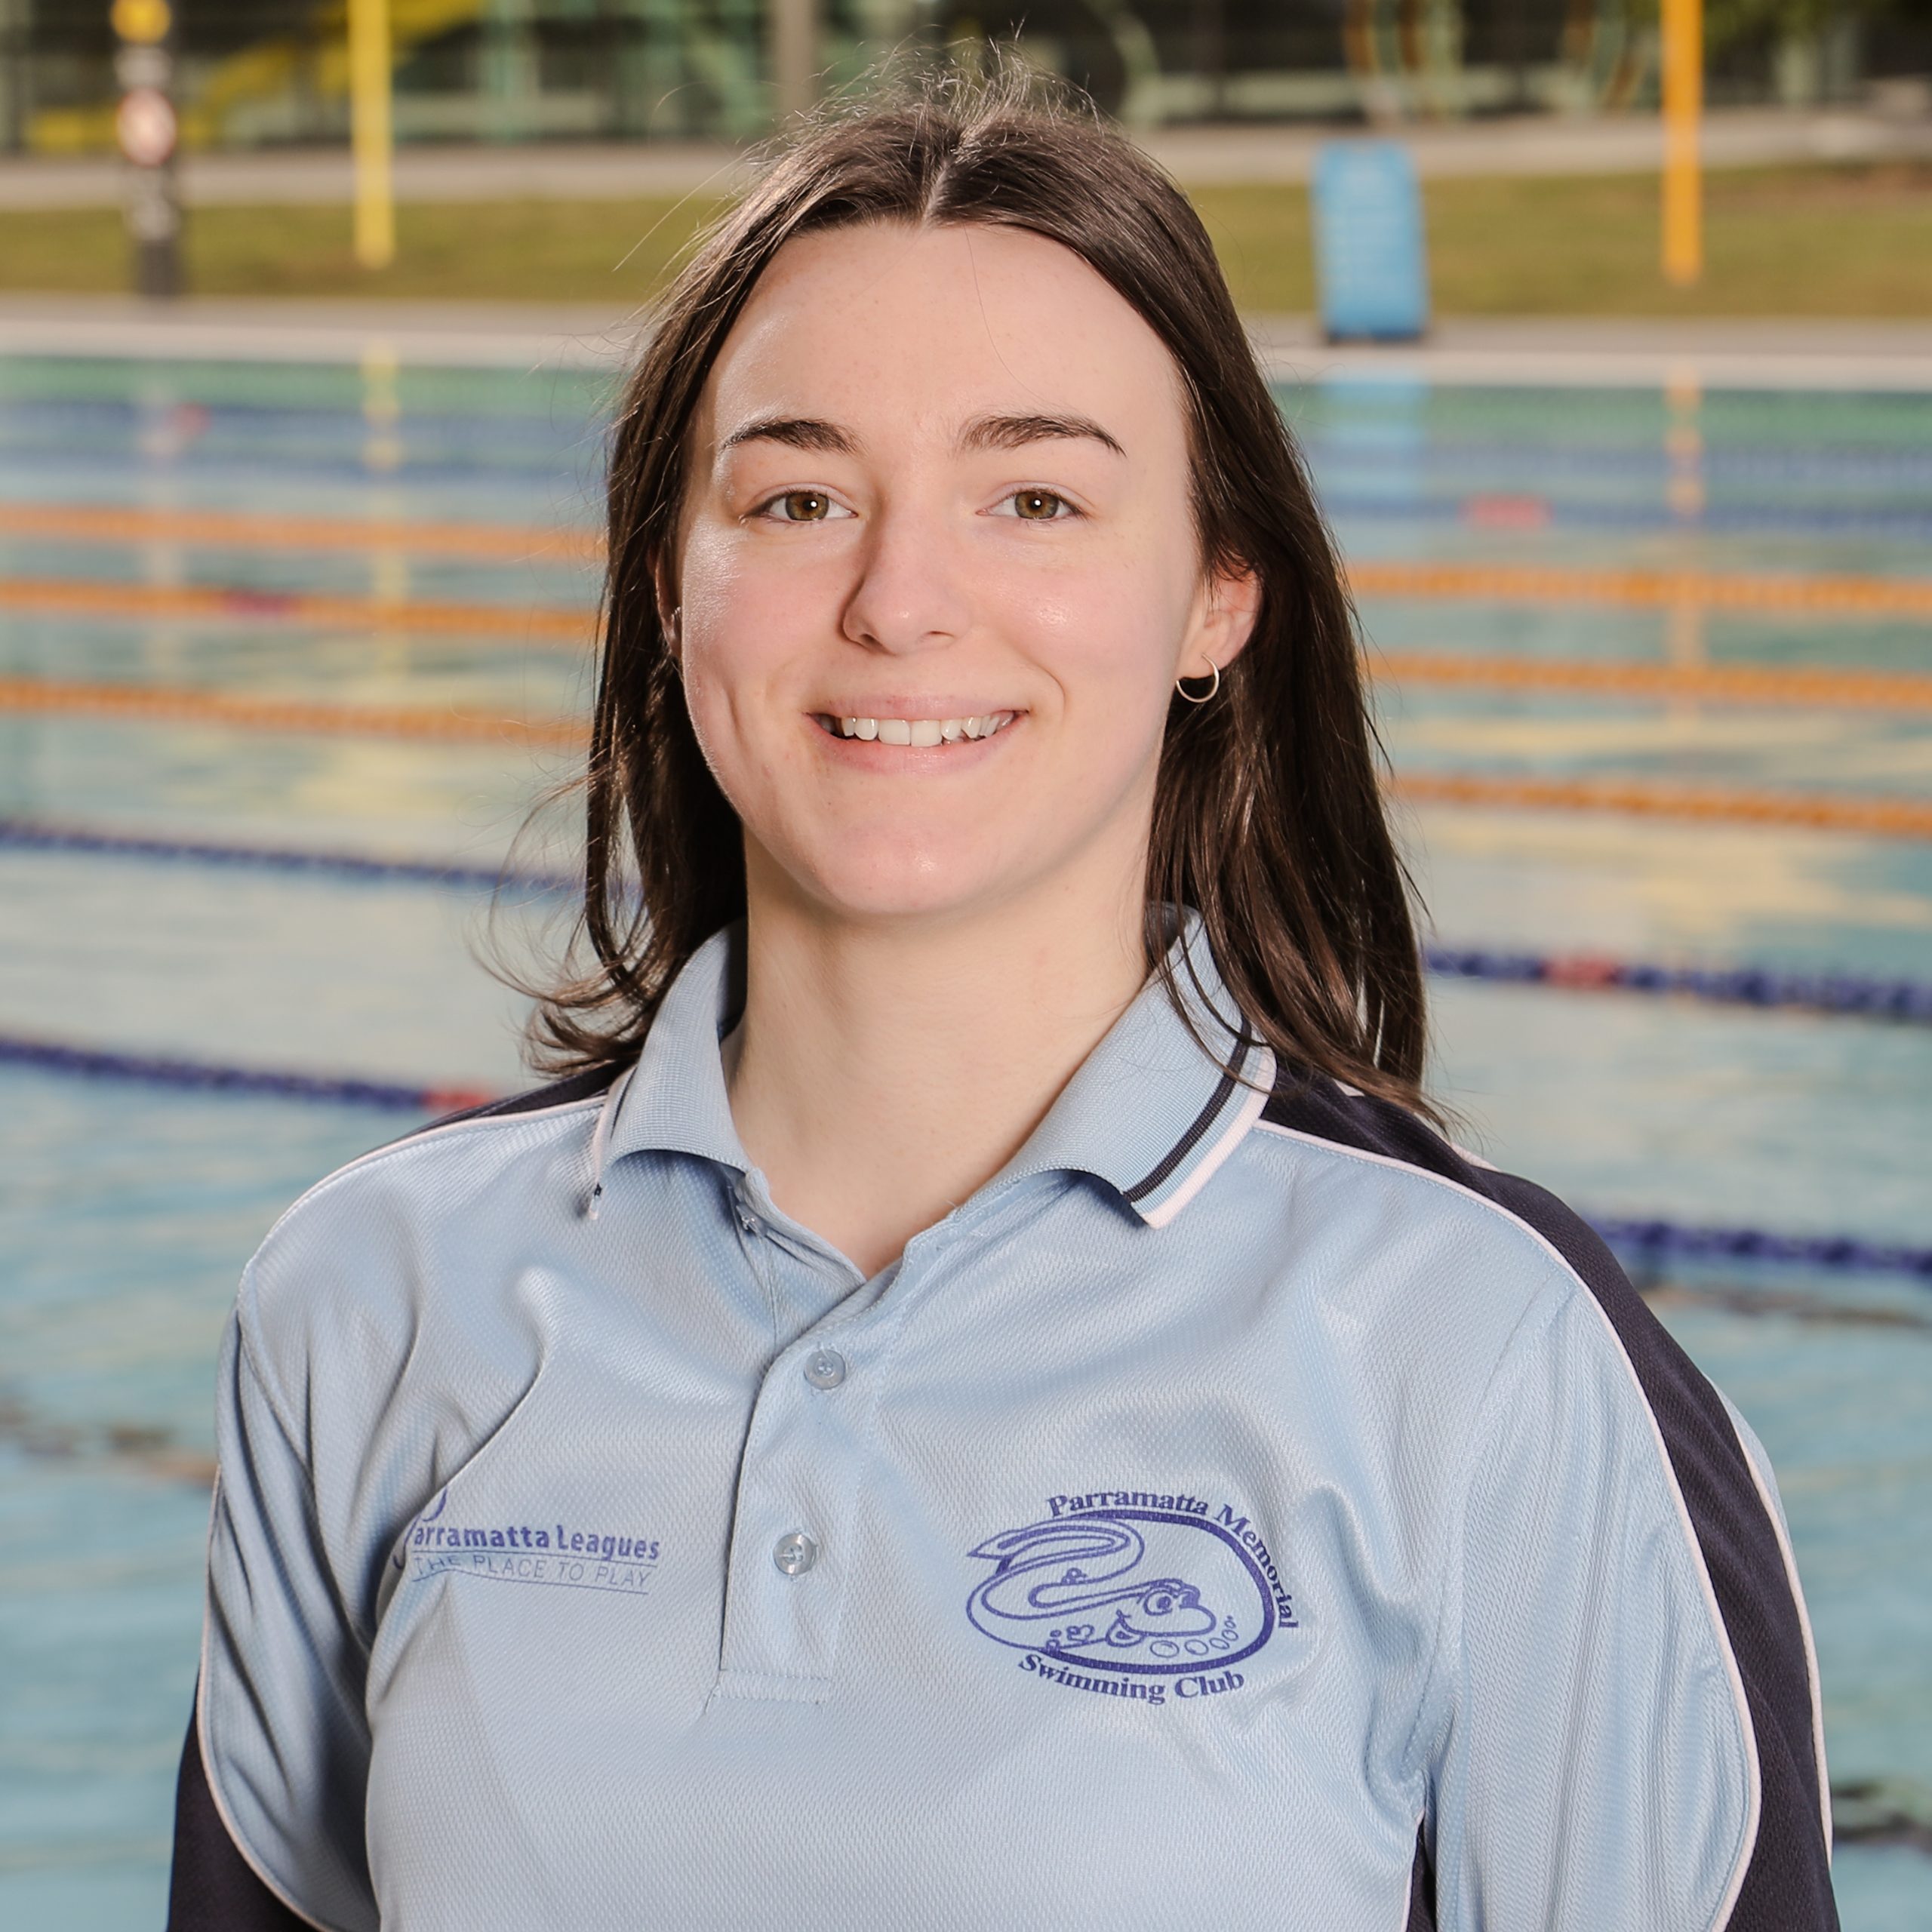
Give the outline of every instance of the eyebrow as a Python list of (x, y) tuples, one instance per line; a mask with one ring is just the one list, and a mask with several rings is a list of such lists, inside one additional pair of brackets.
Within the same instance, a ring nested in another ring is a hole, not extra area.
[(962, 450), (1015, 450), (1035, 442), (1057, 439), (1095, 441), (1117, 455), (1124, 457), (1125, 451), (1117, 439), (1093, 420), (1076, 415), (1032, 414), (982, 416), (968, 425), (961, 435), (958, 445)]
[(755, 440), (771, 441), (804, 451), (847, 455), (855, 454), (858, 445), (849, 432), (824, 420), (801, 417), (769, 417), (754, 420), (732, 432), (721, 445), (721, 453)]
[[(1036, 442), (1055, 439), (1095, 441), (1119, 457), (1126, 454), (1119, 441), (1098, 423), (1084, 416), (1038, 414), (983, 415), (966, 426), (958, 440), (961, 451), (1015, 450)], [(845, 455), (857, 454), (858, 439), (837, 425), (823, 419), (776, 417), (756, 419), (737, 428), (723, 440), (721, 453), (754, 441), (768, 441), (804, 451)]]

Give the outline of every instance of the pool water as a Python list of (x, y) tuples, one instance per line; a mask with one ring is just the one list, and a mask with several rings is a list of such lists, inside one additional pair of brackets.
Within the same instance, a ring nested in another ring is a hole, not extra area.
[[(28, 708), (15, 680), (544, 717), (581, 712), (589, 685), (584, 651), (518, 627), (528, 608), (591, 608), (594, 564), (524, 533), (595, 526), (605, 376), (398, 368), (378, 356), (362, 368), (0, 358), (0, 823), (79, 827), (158, 841), (313, 848), (494, 866), (568, 758), (502, 735), (439, 742), (248, 728), (180, 706), (167, 716)], [(269, 1095), (188, 1091), (0, 1064), (0, 1921), (91, 1932), (160, 1922), (175, 1762), (195, 1671), (214, 1346), (240, 1266), (278, 1211), (319, 1175), (421, 1118)], [(1360, 379), (1281, 389), (1352, 561), (1909, 580), (1932, 534), (1932, 397), (1455, 387)], [(42, 850), (0, 835), (0, 1038), (445, 1088), (516, 1085), (521, 1001), (485, 966), (536, 958), (558, 914), (555, 899), (398, 879), (292, 875), (147, 852)], [(1437, 1086), (1471, 1143), (1595, 1212), (1932, 1244), (1932, 1028), (1562, 989), (1436, 981)], [(1649, 1284), (1660, 1315), (1750, 1418), (1776, 1460), (1818, 1636), (1834, 1783), (1884, 1781), (1900, 1841), (1840, 1845), (1841, 1910), (1853, 1932), (1932, 1926), (1932, 1297), (1909, 1279), (1737, 1263), (1675, 1268)], [(1730, 820), (1420, 802), (1401, 808), (1410, 857), (1441, 940), (1537, 951), (1932, 977), (1932, 841)], [(1380, 722), (1398, 771), (1932, 801), (1932, 716), (1910, 708), (1764, 704), (1385, 684)], [(1364, 596), (1377, 652), (1932, 673), (1932, 632), (1922, 614), (1527, 598)], [(507, 534), (485, 555), (340, 533), (339, 518), (484, 526)], [(274, 600), (319, 592), (398, 608), (294, 621)], [(530, 853), (568, 852), (568, 808), (554, 808)], [(408, 606), (494, 607), (432, 631)], [(213, 614), (181, 597), (197, 585), (249, 593)], [(25, 515), (53, 504), (74, 512), (57, 531)]]

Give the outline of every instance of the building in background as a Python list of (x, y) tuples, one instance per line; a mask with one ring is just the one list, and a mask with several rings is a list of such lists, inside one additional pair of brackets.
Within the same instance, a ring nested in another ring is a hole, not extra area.
[[(1587, 114), (1655, 104), (1657, 0), (820, 0), (819, 63), (828, 88), (851, 82), (894, 53), (971, 63), (989, 40), (1017, 40), (1029, 59), (1089, 88), (1103, 106), (1135, 125), (1300, 120), (1392, 122), (1539, 110)], [(771, 124), (765, 0), (390, 0), (397, 46), (395, 133), (402, 141), (755, 138)], [(238, 148), (338, 142), (346, 138), (348, 112), (344, 0), (184, 0), (180, 10), (179, 99), (186, 146)], [(1905, 115), (1932, 115), (1932, 0), (1708, 0), (1709, 97), (1715, 104), (1861, 105)], [(106, 152), (113, 146), (114, 41), (105, 0), (0, 0), (0, 149), (48, 153)]]

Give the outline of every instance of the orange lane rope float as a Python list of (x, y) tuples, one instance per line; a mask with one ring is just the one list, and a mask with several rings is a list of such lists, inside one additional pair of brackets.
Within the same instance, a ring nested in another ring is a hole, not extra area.
[(1932, 580), (1842, 575), (1787, 575), (1357, 559), (1349, 565), (1351, 583), (1358, 595), (1414, 598), (1543, 603), (1581, 603), (1654, 608), (1690, 605), (1710, 609), (1804, 611), (1844, 614), (1932, 616)]
[[(174, 688), (52, 681), (0, 675), (0, 712), (58, 714), (221, 726), (248, 730), (580, 749), (586, 739), (583, 725), (567, 718), (515, 718), (422, 707), (379, 707)], [(1639, 780), (1569, 780), (1408, 772), (1396, 774), (1396, 789), (1411, 802), (1500, 808), (1601, 812), (1689, 821), (1807, 827), (1892, 838), (1932, 840), (1932, 798), (1790, 792), (1688, 786)]]
[(82, 580), (0, 577), (0, 608), (32, 611), (57, 616), (191, 619), (263, 619), (360, 629), (395, 629), (423, 634), (511, 637), (537, 641), (588, 645), (593, 638), (595, 621), (590, 611), (506, 604), (460, 603), (189, 584), (155, 585)]
[(469, 556), (499, 561), (549, 555), (593, 558), (601, 552), (602, 539), (597, 531), (581, 528), (520, 527), (423, 519), (391, 520), (208, 510), (17, 503), (0, 504), (0, 537), (21, 536), (66, 541), (126, 544), (169, 542), (208, 548), (365, 552), (385, 550)]
[(1566, 780), (1404, 771), (1397, 774), (1397, 789), (1411, 802), (1498, 808), (1589, 811), (1688, 821), (1816, 829), (1913, 840), (1932, 840), (1932, 799), (1860, 794), (1806, 793), (1691, 786), (1632, 780)]
[(1558, 660), (1394, 651), (1371, 656), (1370, 666), (1380, 678), (1394, 683), (1642, 699), (1694, 699), (1749, 706), (1806, 705), (1822, 707), (1932, 711), (1932, 675), (1798, 666), (1723, 665), (1681, 666), (1628, 660)]
[[(1349, 568), (1357, 593), (1373, 597), (1542, 603), (1583, 603), (1661, 608), (1687, 604), (1708, 608), (1782, 610), (1880, 616), (1932, 616), (1932, 580), (1841, 574), (1748, 574), (1358, 558)], [(172, 541), (192, 546), (284, 550), (395, 551), (468, 556), (497, 561), (557, 555), (591, 560), (602, 553), (601, 534), (583, 526), (540, 528), (423, 519), (392, 520), (114, 506), (0, 503), (0, 535), (116, 544)]]
[(60, 714), (174, 723), (198, 723), (248, 730), (338, 736), (368, 736), (431, 741), (483, 742), (569, 749), (582, 746), (585, 732), (574, 720), (528, 718), (420, 707), (390, 707), (341, 704), (317, 700), (250, 696), (189, 688), (44, 680), (0, 675), (0, 712)]
[[(0, 608), (32, 610), (56, 616), (263, 620), (435, 635), (585, 647), (594, 640), (592, 614), (555, 607), (418, 600), (200, 585), (154, 585), (60, 579), (0, 577)], [(1626, 660), (1559, 660), (1441, 653), (1390, 651), (1371, 657), (1369, 668), (1382, 679), (1401, 684), (1654, 700), (1694, 700), (1743, 705), (1792, 705), (1932, 712), (1932, 675), (1817, 668), (1743, 665), (1675, 666)]]

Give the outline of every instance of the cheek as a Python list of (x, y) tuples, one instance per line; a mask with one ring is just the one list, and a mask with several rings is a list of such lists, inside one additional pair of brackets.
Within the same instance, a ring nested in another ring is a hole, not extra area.
[(1120, 553), (1047, 586), (1011, 614), (1031, 638), (1034, 655), (1060, 686), (1071, 714), (1122, 721), (1131, 717), (1164, 718), (1191, 598), (1191, 586), (1148, 558)]
[(680, 561), (679, 582), (683, 632), (688, 653), (695, 647), (712, 657), (734, 657), (771, 635), (771, 620), (786, 608), (773, 572), (755, 570), (734, 535), (700, 523), (688, 537)]
[(679, 568), (681, 660), (688, 700), (701, 745), (721, 782), (734, 768), (741, 771), (752, 755), (746, 741), (772, 687), (795, 653), (796, 641), (805, 625), (809, 601), (774, 573), (753, 569), (729, 538), (700, 528), (688, 541)]

